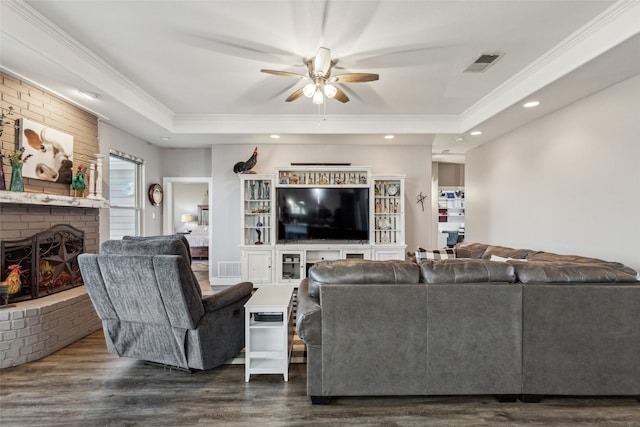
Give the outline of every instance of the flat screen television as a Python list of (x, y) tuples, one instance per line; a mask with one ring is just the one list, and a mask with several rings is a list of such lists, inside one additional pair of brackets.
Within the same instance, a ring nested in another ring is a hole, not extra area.
[(369, 188), (277, 188), (277, 212), (278, 218), (277, 239), (279, 243), (291, 242), (306, 243), (335, 241), (340, 242), (363, 243), (369, 241)]

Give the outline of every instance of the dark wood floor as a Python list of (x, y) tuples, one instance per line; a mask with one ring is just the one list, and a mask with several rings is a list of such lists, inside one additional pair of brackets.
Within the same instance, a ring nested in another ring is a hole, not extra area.
[(101, 330), (45, 358), (25, 365), (0, 370), (0, 426), (101, 426), (158, 425), (290, 426), (349, 425), (380, 426), (552, 426), (574, 425), (589, 426), (640, 426), (640, 403), (630, 398), (549, 398), (538, 404), (498, 403), (490, 396), (365, 398), (338, 398), (330, 406), (312, 406), (305, 392), (305, 364), (291, 364), (288, 384), (284, 383), (281, 375), (257, 375), (245, 384), (243, 365), (228, 365), (212, 370), (192, 374), (146, 365), (142, 362), (119, 358), (107, 353)]

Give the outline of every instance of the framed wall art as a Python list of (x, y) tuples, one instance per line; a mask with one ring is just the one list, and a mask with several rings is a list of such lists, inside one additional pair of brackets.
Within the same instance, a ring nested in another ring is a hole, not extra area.
[(29, 161), (24, 163), (22, 172), (24, 177), (67, 184), (71, 184), (73, 172), (73, 136), (28, 119), (19, 119), (19, 145), (24, 148), (25, 155), (32, 155)]

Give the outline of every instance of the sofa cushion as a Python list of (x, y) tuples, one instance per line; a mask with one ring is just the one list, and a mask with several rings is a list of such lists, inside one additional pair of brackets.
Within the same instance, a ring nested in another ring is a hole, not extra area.
[(317, 299), (320, 294), (320, 287), (323, 283), (342, 284), (387, 284), (410, 283), (419, 283), (420, 271), (417, 265), (411, 262), (395, 260), (380, 261), (357, 259), (322, 261), (315, 264), (309, 271), (309, 295)]
[(620, 270), (601, 264), (590, 264), (575, 262), (530, 261), (525, 263), (513, 263), (517, 279), (524, 284), (529, 283), (549, 283), (553, 282), (566, 283), (603, 283), (626, 282), (636, 282), (638, 281), (636, 276)]
[(492, 254), (489, 260), (491, 261), (498, 262), (506, 262), (510, 261), (521, 262), (527, 262), (527, 259), (511, 258), (507, 257), (503, 257), (493, 254)]
[(527, 249), (517, 249), (501, 246), (489, 245), (482, 256), (483, 259), (490, 259), (493, 254), (500, 257), (516, 259), (527, 259), (529, 254), (534, 253), (534, 251)]
[(420, 264), (421, 276), (421, 281), (427, 283), (475, 283), (498, 282), (515, 282), (516, 277), (513, 265), (510, 263), (500, 263), (482, 259), (451, 259), (447, 260), (425, 261)]
[(460, 242), (455, 245), (456, 255), (457, 258), (469, 258), (480, 259), (483, 255), (489, 245), (481, 243), (470, 243)]
[(418, 249), (416, 252), (416, 260), (420, 261), (424, 260), (428, 260), (451, 259), (456, 258), (456, 254), (455, 249), (451, 248), (441, 249), (430, 250)]
[(596, 258), (572, 255), (562, 255), (540, 251), (532, 253), (526, 258), (531, 261), (552, 262), (584, 263), (602, 265), (619, 270), (632, 275), (636, 275), (638, 273), (633, 269), (618, 262), (611, 262)]

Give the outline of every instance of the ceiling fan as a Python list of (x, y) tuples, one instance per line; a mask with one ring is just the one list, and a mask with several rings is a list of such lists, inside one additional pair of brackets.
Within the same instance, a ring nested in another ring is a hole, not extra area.
[(349, 102), (349, 98), (344, 91), (334, 85), (333, 83), (351, 83), (375, 81), (379, 79), (379, 75), (370, 73), (349, 73), (331, 76), (331, 72), (336, 63), (331, 57), (331, 53), (330, 49), (324, 47), (320, 47), (315, 57), (310, 59), (305, 62), (308, 71), (307, 75), (284, 71), (261, 69), (260, 71), (265, 73), (288, 77), (292, 77), (311, 81), (303, 87), (293, 92), (286, 100), (287, 103), (293, 101), (304, 95), (312, 100), (313, 104), (322, 104), (325, 97), (335, 99), (343, 103)]

